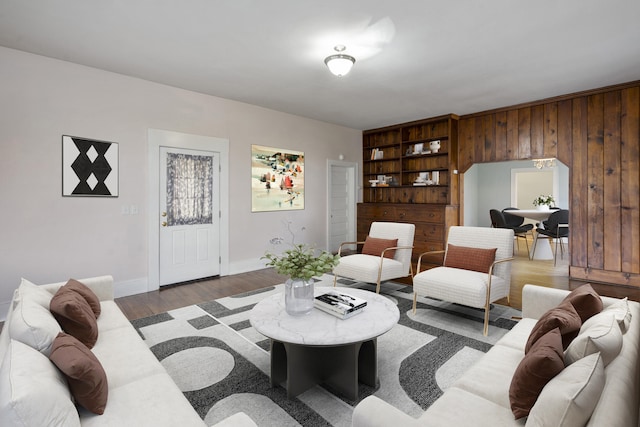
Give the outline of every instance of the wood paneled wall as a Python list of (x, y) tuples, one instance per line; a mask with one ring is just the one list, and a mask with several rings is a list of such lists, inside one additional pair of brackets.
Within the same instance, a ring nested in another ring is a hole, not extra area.
[(459, 125), (459, 167), (462, 173), (475, 163), (556, 157), (570, 168), (570, 277), (578, 279), (635, 286), (640, 286), (640, 81), (460, 117)]

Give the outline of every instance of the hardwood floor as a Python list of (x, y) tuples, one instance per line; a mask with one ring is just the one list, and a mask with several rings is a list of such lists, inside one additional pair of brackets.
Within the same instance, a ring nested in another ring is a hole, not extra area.
[[(216, 278), (209, 280), (167, 287), (160, 290), (116, 299), (116, 302), (129, 320), (150, 316), (170, 310), (219, 298), (283, 283), (287, 278), (279, 275), (272, 269), (265, 269), (252, 272)], [(586, 282), (570, 280), (568, 276), (568, 257), (566, 253), (564, 260), (558, 259), (557, 266), (553, 266), (553, 260), (529, 260), (524, 245), (521, 251), (516, 254), (512, 266), (512, 281), (510, 299), (510, 306), (520, 309), (522, 304), (521, 295), (522, 288), (526, 283), (562, 289), (574, 289)], [(628, 287), (591, 283), (595, 290), (602, 295), (616, 297), (627, 297), (631, 300), (640, 301), (640, 289), (633, 287)], [(410, 279), (406, 279), (405, 284), (410, 285)], [(498, 303), (507, 304), (506, 299)]]
[(284, 283), (287, 278), (276, 273), (272, 268), (239, 274), (213, 278), (209, 280), (197, 281), (190, 283), (163, 287), (159, 290), (115, 299), (118, 305), (129, 320), (145, 317), (182, 307), (253, 290)]

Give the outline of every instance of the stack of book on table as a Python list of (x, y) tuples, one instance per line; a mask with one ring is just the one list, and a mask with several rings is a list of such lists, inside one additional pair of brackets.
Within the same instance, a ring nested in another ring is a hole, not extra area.
[(334, 291), (330, 291), (324, 294), (316, 296), (314, 302), (315, 307), (323, 311), (342, 319), (345, 319), (362, 312), (367, 305), (367, 301), (361, 298), (356, 297), (352, 295), (341, 292)]

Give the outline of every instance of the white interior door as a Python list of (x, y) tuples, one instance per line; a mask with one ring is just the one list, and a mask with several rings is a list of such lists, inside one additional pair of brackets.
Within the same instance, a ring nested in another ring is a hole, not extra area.
[(220, 275), (220, 156), (217, 152), (160, 147), (160, 184), (159, 207), (160, 215), (158, 219), (160, 256), (159, 282), (160, 286), (213, 276)]
[(343, 241), (356, 241), (355, 210), (356, 185), (355, 184), (356, 168), (354, 164), (343, 162), (331, 162), (329, 165), (329, 189), (328, 206), (329, 210), (328, 214), (329, 218), (328, 235), (328, 250), (332, 252), (336, 252)]

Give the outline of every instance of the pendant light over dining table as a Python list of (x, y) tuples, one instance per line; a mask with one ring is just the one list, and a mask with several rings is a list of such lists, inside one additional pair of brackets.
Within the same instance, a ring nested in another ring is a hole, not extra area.
[(338, 45), (333, 48), (338, 53), (333, 55), (328, 56), (324, 61), (331, 73), (339, 77), (343, 76), (348, 74), (355, 62), (355, 58), (349, 55), (342, 53), (347, 48), (343, 45)]

